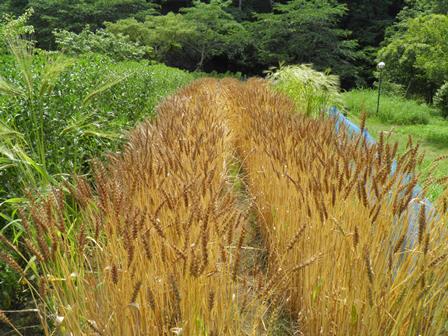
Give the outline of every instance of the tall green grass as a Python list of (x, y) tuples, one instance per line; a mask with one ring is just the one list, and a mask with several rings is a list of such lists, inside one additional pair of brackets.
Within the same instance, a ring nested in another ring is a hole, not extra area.
[[(105, 56), (90, 54), (70, 59), (57, 53), (47, 53), (18, 44), (10, 46), (10, 54), (0, 56), (0, 232), (16, 241), (24, 231), (15, 208), (23, 202), (24, 191), (44, 191), (66, 180), (72, 174), (90, 174), (90, 160), (101, 156), (105, 153), (118, 150), (123, 136), (127, 130), (143, 119), (153, 116), (155, 106), (166, 96), (197, 76), (162, 65), (151, 65), (146, 62), (125, 61), (117, 63)], [(0, 264), (0, 306), (5, 309), (17, 300), (13, 297), (20, 292), (17, 280), (6, 266)]]
[(366, 112), (368, 117), (376, 118), (384, 123), (399, 125), (428, 124), (430, 119), (431, 115), (437, 113), (435, 109), (423, 104), (397, 96), (382, 95), (380, 99), (380, 104), (378, 113), (376, 113), (377, 107), (377, 101), (378, 95), (377, 91), (365, 89), (363, 90), (355, 90), (347, 92), (343, 94), (344, 100), (346, 104), (346, 108), (352, 113), (359, 116), (362, 112)]
[(294, 102), (297, 109), (309, 116), (315, 116), (320, 114), (331, 106), (342, 107), (342, 99), (339, 90), (339, 79), (337, 76), (317, 71), (313, 69), (311, 65), (303, 64), (298, 65), (292, 65), (286, 66), (282, 65), (278, 68), (273, 68), (267, 72), (267, 78), (276, 89), (290, 97)]
[[(161, 65), (150, 65), (146, 63), (128, 62), (115, 63), (106, 57), (97, 55), (86, 55), (76, 59), (67, 59), (57, 55), (24, 53), (26, 54), (3, 57), (0, 63), (5, 70), (0, 73), (0, 131), (3, 135), (0, 141), (0, 151), (3, 164), (0, 178), (5, 186), (12, 183), (10, 196), (16, 196), (17, 181), (24, 179), (22, 185), (39, 185), (39, 181), (45, 184), (53, 177), (74, 173), (87, 173), (86, 161), (107, 149), (113, 149), (120, 144), (121, 134), (140, 120), (153, 114), (155, 105), (165, 96), (194, 78), (193, 75)], [(15, 174), (17, 179), (10, 179)]]

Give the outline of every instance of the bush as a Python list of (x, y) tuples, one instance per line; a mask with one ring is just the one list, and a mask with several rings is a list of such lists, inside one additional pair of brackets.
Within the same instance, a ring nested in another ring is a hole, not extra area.
[(448, 82), (445, 83), (445, 84), (440, 87), (436, 94), (434, 98), (434, 105), (439, 108), (441, 112), (443, 117), (448, 118)]
[(286, 94), (293, 100), (296, 105), (297, 109), (307, 115), (317, 115), (331, 106), (342, 107), (342, 100), (339, 91), (339, 80), (337, 76), (327, 74), (314, 70), (310, 65), (302, 64), (303, 65), (281, 66), (268, 72), (267, 77), (276, 89)]
[[(392, 82), (391, 81), (383, 80), (381, 86), (381, 93), (390, 96), (395, 96), (404, 97), (405, 95), (405, 89), (403, 85)], [(378, 82), (375, 82), (374, 85), (375, 89), (378, 89)]]
[(408, 93), (422, 96), (429, 102), (432, 98), (434, 87), (440, 87), (448, 77), (448, 64), (447, 60), (448, 46), (448, 15), (431, 14), (429, 15), (423, 15), (406, 21), (403, 25), (404, 29), (400, 29), (388, 40), (386, 45), (379, 51), (378, 58), (386, 63), (386, 68), (384, 72), (385, 78), (403, 85), (407, 88)]
[(376, 114), (378, 93), (373, 90), (352, 90), (354, 91), (347, 92), (343, 95), (347, 108), (353, 113), (358, 115), (365, 111), (368, 117), (373, 117), (378, 119), (384, 123), (400, 125), (425, 124), (428, 124), (430, 116), (435, 111), (425, 104), (421, 104), (415, 101), (406, 99), (401, 97), (397, 97), (385, 95), (381, 95), (380, 105), (378, 114)]
[[(116, 146), (119, 142), (119, 134), (140, 120), (153, 114), (154, 108), (161, 98), (174, 91), (175, 89), (193, 79), (193, 76), (180, 70), (174, 69), (161, 65), (151, 65), (147, 63), (123, 62), (116, 64), (109, 58), (93, 54), (72, 60), (68, 69), (60, 74), (59, 78), (55, 79), (55, 88), (49, 94), (35, 97), (31, 107), (26, 97), (19, 96), (3, 97), (0, 101), (0, 109), (4, 125), (21, 134), (26, 135), (27, 145), (31, 145), (36, 142), (28, 136), (35, 127), (27, 111), (32, 109), (39, 115), (41, 110), (45, 111), (42, 116), (45, 152), (46, 164), (43, 159), (32, 156), (33, 149), (27, 154), (47, 170), (49, 175), (79, 172), (85, 172), (86, 160)], [(43, 74), (48, 63), (55, 62), (55, 57), (41, 52), (33, 58), (33, 64), (30, 70), (36, 82), (42, 81)], [(11, 171), (0, 173), (0, 180), (11, 188), (5, 188), (17, 194), (17, 179), (11, 179)], [(14, 67), (5, 69), (5, 77), (12, 79), (21, 77)]]
[(93, 52), (107, 55), (112, 58), (119, 61), (124, 60), (140, 60), (144, 58), (149, 58), (152, 52), (152, 48), (141, 46), (137, 43), (131, 41), (129, 37), (121, 34), (115, 34), (101, 29), (94, 32), (90, 31), (87, 26), (80, 34), (78, 34), (64, 30), (59, 30), (54, 32), (55, 38), (59, 49), (70, 55), (76, 55)]
[(21, 36), (26, 36), (30, 34), (34, 33), (34, 28), (26, 23), (33, 14), (33, 9), (28, 9), (24, 14), (17, 18), (9, 15), (5, 15), (2, 17), (0, 17), (0, 54), (5, 54), (7, 51), (7, 41), (16, 39)]

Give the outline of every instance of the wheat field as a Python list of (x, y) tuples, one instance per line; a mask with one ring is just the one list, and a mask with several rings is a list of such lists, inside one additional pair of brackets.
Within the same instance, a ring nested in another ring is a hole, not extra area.
[[(121, 153), (109, 155), (107, 162), (95, 162), (93, 181), (77, 176), (67, 195), (56, 189), (50, 195), (32, 198), (31, 206), (20, 214), (28, 235), (23, 241), (26, 251), (38, 261), (40, 278), (31, 283), (45, 334), (76, 335), (431, 335), (442, 335), (448, 333), (448, 247), (446, 243), (446, 199), (441, 197), (436, 211), (424, 205), (424, 193), (414, 196), (414, 185), (423, 182), (416, 169), (423, 157), (418, 147), (410, 142), (407, 151), (401, 155), (381, 137), (377, 144), (369, 146), (362, 137), (352, 135), (330, 117), (312, 118), (302, 114), (288, 98), (272, 90), (266, 81), (254, 78), (247, 81), (202, 79), (181, 90), (161, 103), (155, 120), (142, 123), (128, 135), (128, 141)], [(7, 256), (2, 257), (27, 278), (26, 271)], [(416, 214), (415, 204), (421, 204)]]

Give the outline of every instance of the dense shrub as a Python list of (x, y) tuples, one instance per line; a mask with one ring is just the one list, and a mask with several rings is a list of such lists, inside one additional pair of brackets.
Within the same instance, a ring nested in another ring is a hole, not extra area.
[(34, 27), (27, 24), (29, 19), (33, 15), (33, 10), (29, 9), (22, 15), (17, 18), (9, 15), (0, 16), (0, 55), (7, 53), (7, 40), (15, 39), (21, 36), (32, 34), (34, 31)]
[(397, 31), (384, 47), (380, 51), (378, 57), (387, 64), (384, 73), (386, 78), (403, 85), (407, 88), (408, 93), (417, 94), (425, 97), (429, 102), (432, 98), (436, 89), (440, 87), (448, 78), (448, 15), (432, 14), (430, 15), (425, 15), (410, 19), (402, 24), (403, 27)]
[(55, 31), (54, 35), (59, 49), (70, 55), (75, 55), (94, 52), (107, 55), (116, 60), (139, 60), (150, 57), (153, 48), (140, 46), (139, 44), (131, 41), (129, 37), (121, 34), (113, 34), (102, 29), (97, 30), (95, 33), (86, 28), (82, 32), (78, 34), (64, 30)]
[(276, 89), (288, 95), (295, 103), (298, 109), (306, 114), (315, 116), (333, 106), (342, 107), (342, 100), (339, 91), (339, 79), (337, 76), (328, 74), (314, 70), (311, 65), (303, 65), (281, 66), (277, 69), (269, 71), (267, 77)]
[[(405, 97), (405, 89), (403, 85), (392, 82), (387, 80), (383, 80), (381, 84), (381, 93), (386, 95), (391, 96)], [(374, 84), (374, 87), (377, 91), (379, 82), (377, 80)]]
[(434, 105), (438, 107), (443, 115), (446, 119), (448, 116), (448, 82), (445, 83), (445, 84), (440, 87), (436, 94), (434, 98)]
[(426, 124), (429, 122), (430, 115), (436, 111), (424, 104), (421, 104), (415, 101), (399, 97), (390, 96), (386, 95), (382, 95), (380, 101), (380, 105), (378, 114), (376, 114), (377, 104), (378, 92), (374, 90), (354, 90), (349, 92), (344, 93), (344, 99), (347, 107), (352, 113), (359, 114), (366, 112), (368, 117), (373, 117), (379, 119), (381, 122), (386, 123), (399, 125)]
[[(160, 99), (194, 77), (187, 73), (161, 65), (150, 65), (146, 63), (126, 62), (116, 64), (106, 57), (92, 54), (73, 60), (68, 70), (60, 75), (51, 94), (36, 98), (33, 108), (43, 110), (44, 138), (48, 162), (46, 166), (50, 174), (82, 172), (87, 159), (107, 149), (113, 149), (122, 131), (145, 117), (151, 116), (155, 106)], [(26, 134), (32, 126), (26, 112), (29, 105), (24, 97), (3, 97), (0, 101), (0, 108), (3, 123), (21, 134)], [(42, 75), (49, 56), (45, 54), (39, 54), (34, 57), (32, 71), (36, 78)], [(4, 77), (9, 78), (20, 76), (13, 67), (7, 67)], [(8, 175), (4, 185), (17, 183)], [(85, 98), (93, 94), (95, 98), (85, 102)], [(120, 81), (119, 85), (113, 85), (115, 81)], [(103, 91), (97, 94), (98, 87)], [(11, 186), (10, 190), (17, 191)], [(13, 62), (6, 59), (7, 63)]]

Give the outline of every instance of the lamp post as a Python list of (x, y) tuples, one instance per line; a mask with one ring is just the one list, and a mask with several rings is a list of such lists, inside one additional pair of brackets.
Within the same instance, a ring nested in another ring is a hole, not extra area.
[(378, 92), (377, 107), (376, 111), (376, 115), (378, 115), (380, 102), (381, 89), (382, 79), (382, 72), (385, 67), (385, 63), (381, 61), (381, 62), (378, 63), (377, 67), (379, 71), (379, 77)]

